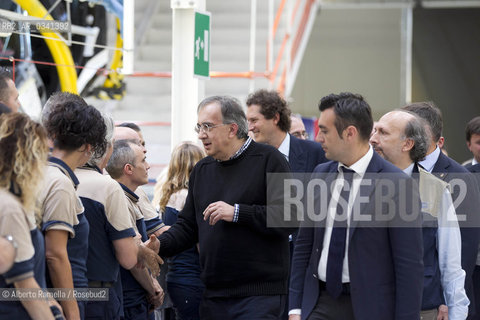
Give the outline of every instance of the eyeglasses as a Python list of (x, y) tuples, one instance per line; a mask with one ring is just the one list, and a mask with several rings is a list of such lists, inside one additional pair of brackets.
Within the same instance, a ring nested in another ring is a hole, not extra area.
[(207, 133), (211, 131), (214, 128), (226, 125), (229, 125), (227, 124), (219, 124), (215, 125), (208, 123), (204, 123), (200, 124), (197, 124), (194, 129), (197, 134), (201, 133)]
[(297, 131), (290, 133), (297, 138), (301, 139), (303, 137), (304, 139), (308, 139), (309, 136), (307, 132), (305, 131)]

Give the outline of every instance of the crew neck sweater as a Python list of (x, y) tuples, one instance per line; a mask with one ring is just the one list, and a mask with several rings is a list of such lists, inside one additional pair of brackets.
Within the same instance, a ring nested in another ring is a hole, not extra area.
[[(256, 143), (252, 141), (246, 150), (237, 158), (225, 161), (217, 161), (211, 157), (207, 157), (198, 162), (190, 176), (188, 193), (185, 205), (178, 217), (177, 223), (159, 237), (161, 255), (167, 257), (174, 255), (199, 243), (201, 278), (206, 288), (205, 297), (239, 297), (259, 295), (275, 295), (286, 294), (288, 290), (289, 256), (289, 247), (288, 236), (292, 229), (267, 227), (267, 173), (289, 172), (289, 166), (284, 156), (276, 149), (270, 146)], [(237, 222), (220, 221), (211, 227), (208, 221), (203, 221), (203, 213), (208, 205), (217, 201), (223, 201), (233, 206), (239, 203), (239, 214)], [(277, 219), (283, 215), (279, 205), (273, 209), (269, 207), (268, 215), (275, 215)]]

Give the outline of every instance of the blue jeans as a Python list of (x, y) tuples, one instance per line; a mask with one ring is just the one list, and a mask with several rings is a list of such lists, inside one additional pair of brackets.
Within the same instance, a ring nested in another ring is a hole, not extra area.
[(148, 308), (148, 304), (145, 299), (145, 302), (132, 307), (124, 308), (124, 320), (146, 320), (150, 319), (150, 317)]
[(109, 288), (109, 301), (88, 301), (86, 307), (85, 306), (86, 311), (85, 320), (98, 320), (102, 319), (119, 320), (123, 312), (123, 306), (120, 298), (114, 288)]
[(199, 308), (203, 293), (204, 289), (203, 287), (183, 285), (177, 283), (167, 282), (167, 290), (173, 303), (173, 306), (176, 312), (176, 320), (200, 320)]
[(87, 302), (88, 301), (77, 301), (78, 307), (79, 307), (80, 319), (83, 320), (85, 319), (85, 310)]

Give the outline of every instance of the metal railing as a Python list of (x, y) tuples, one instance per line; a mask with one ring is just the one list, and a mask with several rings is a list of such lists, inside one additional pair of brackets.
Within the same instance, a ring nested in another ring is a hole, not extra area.
[(286, 10), (284, 17), (284, 22), (286, 25), (286, 30), (281, 42), (280, 48), (276, 57), (274, 66), (269, 78), (272, 87), (286, 96), (290, 96), (293, 86), (313, 25), (317, 11), (318, 5), (316, 0), (296, 0), (294, 4), (293, 1), (282, 0), (277, 11), (270, 36), (267, 45), (267, 66), (271, 66), (271, 52), (274, 52), (273, 45), (275, 39), (282, 15), (282, 11)]
[[(269, 0), (268, 16), (269, 24), (268, 36), (266, 46), (267, 56), (266, 71), (255, 71), (256, 51), (256, 34), (258, 30), (256, 26), (257, 8), (257, 0), (251, 0), (249, 71), (236, 72), (210, 71), (210, 78), (243, 78), (251, 80), (250, 91), (254, 90), (254, 78), (265, 78), (269, 80), (271, 89), (276, 89), (286, 96), (290, 94), (314, 21), (318, 5), (316, 0)], [(141, 43), (147, 28), (157, 7), (156, 0), (148, 2), (142, 21), (143, 22), (138, 29), (136, 35), (137, 45)], [(171, 72), (134, 72), (125, 76), (132, 77), (150, 77), (171, 78)], [(62, 63), (47, 63), (53, 66), (79, 68), (73, 64), (66, 65)], [(281, 43), (277, 51), (274, 45), (277, 36), (282, 38)], [(104, 68), (97, 70), (103, 74), (115, 71)], [(284, 26), (285, 34), (279, 35), (280, 26)], [(27, 61), (38, 64), (48, 64), (41, 61)], [(276, 9), (275, 2), (280, 3)], [(92, 47), (100, 47), (98, 44)], [(119, 50), (117, 47), (112, 49)]]
[[(251, 80), (250, 91), (254, 91), (254, 78), (265, 78), (269, 80), (271, 89), (275, 89), (287, 97), (291, 92), (296, 76), (313, 24), (315, 18), (318, 5), (316, 0), (281, 0), (277, 8), (275, 8), (275, 0), (269, 0), (269, 5), (268, 14), (269, 24), (268, 37), (266, 45), (267, 56), (266, 69), (264, 72), (255, 71), (256, 51), (256, 37), (257, 29), (256, 25), (257, 9), (257, 0), (251, 0), (250, 39), (249, 62), (249, 70), (242, 72), (234, 72), (210, 71), (210, 77), (215, 78), (243, 78)], [(170, 78), (172, 72), (135, 72), (128, 77), (149, 77)], [(277, 35), (282, 39), (279, 49), (275, 50), (274, 45)], [(285, 34), (279, 35), (279, 30), (280, 26), (284, 26)]]

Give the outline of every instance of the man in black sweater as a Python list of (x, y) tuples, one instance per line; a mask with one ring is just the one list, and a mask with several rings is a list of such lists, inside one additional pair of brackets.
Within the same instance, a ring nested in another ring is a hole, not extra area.
[[(288, 235), (292, 230), (287, 228), (275, 228), (267, 226), (267, 173), (280, 173), (289, 171), (289, 166), (284, 156), (273, 147), (256, 143), (247, 135), (248, 127), (245, 115), (239, 103), (231, 97), (215, 96), (203, 100), (198, 107), (198, 121), (196, 130), (208, 156), (196, 164), (190, 177), (188, 194), (184, 208), (179, 215), (177, 222), (169, 230), (159, 237), (160, 243), (160, 255), (169, 257), (191, 247), (198, 242), (202, 272), (201, 277), (206, 287), (200, 310), (201, 319), (278, 319), (286, 302), (286, 294), (288, 290), (289, 254)], [(277, 207), (268, 207), (269, 218), (280, 219), (284, 212)], [(269, 202), (281, 200), (268, 198)]]

